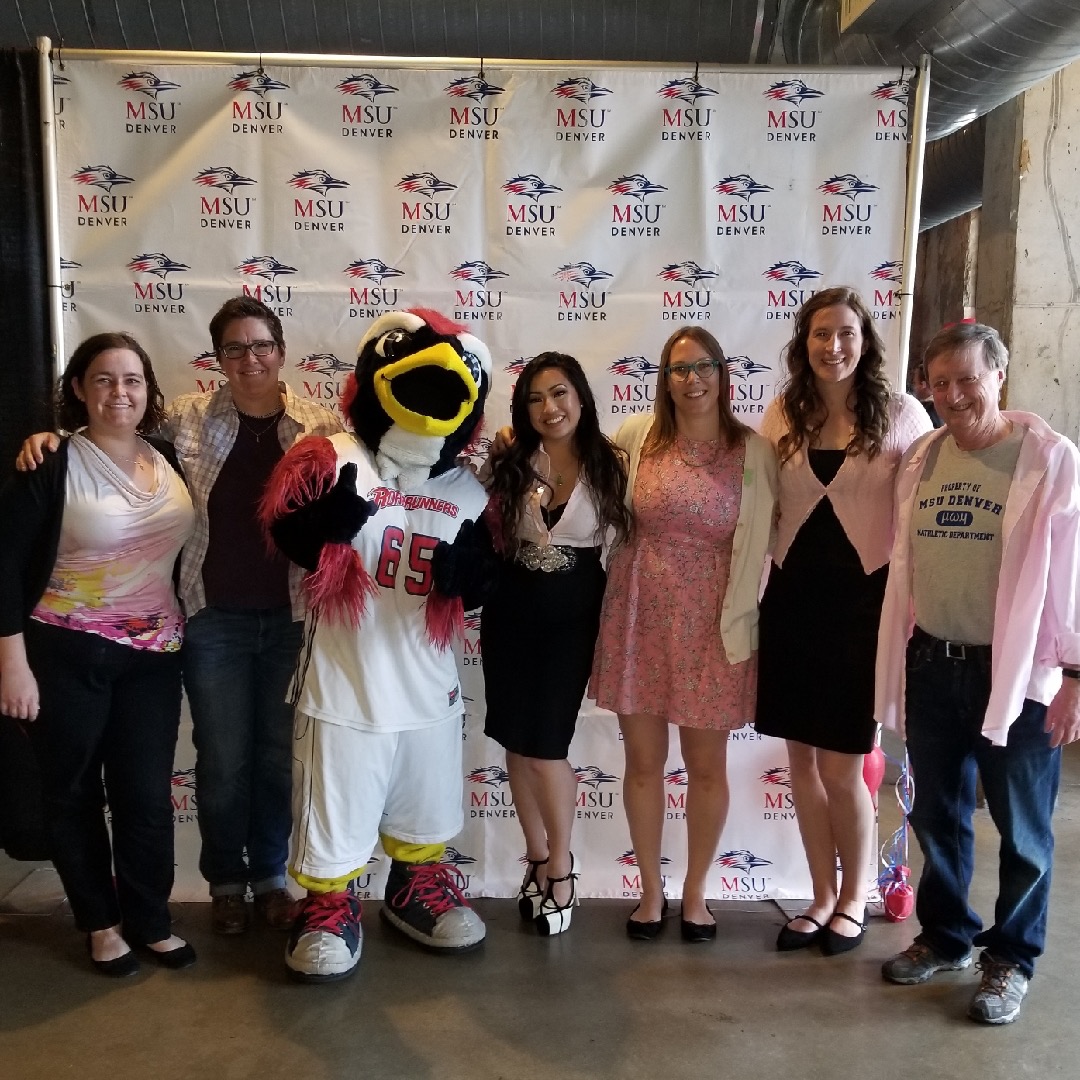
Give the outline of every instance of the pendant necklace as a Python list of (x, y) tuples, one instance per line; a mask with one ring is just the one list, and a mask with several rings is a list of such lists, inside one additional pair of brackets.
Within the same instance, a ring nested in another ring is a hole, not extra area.
[[(261, 414), (257, 416), (243, 413), (238, 409), (236, 411), (239, 422), (255, 439), (257, 444), (261, 436), (277, 426), (280, 416), (283, 411), (283, 406), (279, 406), (279, 408), (270, 413)], [(253, 428), (247, 420), (265, 420), (269, 422), (261, 429)]]

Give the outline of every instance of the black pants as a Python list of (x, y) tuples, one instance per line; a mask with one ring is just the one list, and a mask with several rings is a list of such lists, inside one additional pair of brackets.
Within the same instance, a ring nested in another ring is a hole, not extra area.
[[(121, 923), (127, 940), (138, 943), (160, 941), (171, 933), (167, 902), (173, 885), (174, 855), (171, 779), (181, 704), (181, 654), (135, 649), (92, 634), (30, 621), (26, 634), (28, 659), (40, 689), (40, 714), (29, 727), (40, 765), (53, 858), (80, 930), (90, 932)], [(111, 820), (112, 841), (106, 823), (106, 797)]]

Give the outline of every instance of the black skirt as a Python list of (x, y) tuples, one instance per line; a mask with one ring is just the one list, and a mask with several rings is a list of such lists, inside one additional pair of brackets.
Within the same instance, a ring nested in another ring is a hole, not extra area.
[(552, 760), (566, 759), (591, 670), (606, 577), (598, 548), (577, 548), (574, 568), (562, 571), (531, 570), (514, 561), (505, 563), (496, 589), (481, 612), (481, 638), (486, 700), (485, 733), (511, 752), (524, 756)]

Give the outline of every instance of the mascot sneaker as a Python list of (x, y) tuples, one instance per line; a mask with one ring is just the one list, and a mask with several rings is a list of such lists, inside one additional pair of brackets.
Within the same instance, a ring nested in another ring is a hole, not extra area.
[(326, 894), (311, 894), (297, 904), (296, 917), (286, 950), (286, 964), (295, 978), (305, 982), (324, 982), (342, 979), (351, 974), (359, 961), (362, 939), (360, 900), (348, 891)]
[(387, 882), (382, 916), (392, 925), (422, 945), (442, 951), (463, 951), (479, 945), (485, 937), (486, 926), (461, 892), (464, 880), (456, 869), (447, 864), (409, 864), (393, 859)]

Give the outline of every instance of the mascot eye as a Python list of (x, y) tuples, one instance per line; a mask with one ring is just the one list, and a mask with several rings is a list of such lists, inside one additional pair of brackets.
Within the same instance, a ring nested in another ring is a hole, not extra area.
[(407, 353), (407, 343), (410, 335), (403, 329), (399, 328), (390, 331), (381, 338), (376, 348), (377, 353), (391, 360), (398, 359)]
[(480, 387), (482, 383), (482, 366), (480, 360), (475, 354), (465, 351), (462, 356), (463, 361), (469, 370), (477, 387)]

